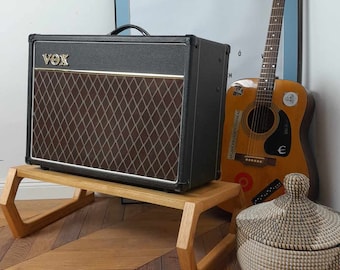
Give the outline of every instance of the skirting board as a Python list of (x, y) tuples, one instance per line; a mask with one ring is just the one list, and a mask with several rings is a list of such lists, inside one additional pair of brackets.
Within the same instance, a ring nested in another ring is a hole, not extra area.
[[(24, 179), (17, 193), (16, 199), (19, 200), (47, 199), (57, 199), (72, 198), (75, 189), (69, 187), (43, 182), (38, 181), (29, 179)], [(0, 179), (0, 194), (2, 193), (5, 183), (5, 179)]]

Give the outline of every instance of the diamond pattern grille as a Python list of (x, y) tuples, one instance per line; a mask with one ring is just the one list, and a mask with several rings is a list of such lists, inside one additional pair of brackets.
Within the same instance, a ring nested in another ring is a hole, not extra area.
[(180, 129), (183, 92), (183, 79), (171, 78), (146, 77), (106, 74), (99, 74), (44, 70), (35, 70), (34, 83), (32, 139), (32, 157), (95, 168), (175, 181), (177, 177), (179, 158)]

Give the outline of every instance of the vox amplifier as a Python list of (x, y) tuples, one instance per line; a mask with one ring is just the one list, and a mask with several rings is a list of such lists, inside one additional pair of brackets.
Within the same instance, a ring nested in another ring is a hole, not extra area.
[(29, 35), (29, 71), (26, 163), (39, 165), (43, 168), (157, 189), (179, 192), (183, 192), (218, 178), (220, 171), (220, 153), (224, 115), (225, 93), (230, 47), (226, 44), (221, 44), (190, 35), (184, 36), (77, 36), (48, 35)]

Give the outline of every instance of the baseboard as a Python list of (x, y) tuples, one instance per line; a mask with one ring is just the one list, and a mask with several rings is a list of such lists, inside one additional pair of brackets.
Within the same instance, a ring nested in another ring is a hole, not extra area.
[[(21, 183), (18, 190), (16, 197), (17, 200), (23, 200), (46, 199), (56, 199), (71, 198), (73, 195), (74, 189), (69, 187), (54, 184), (50, 183), (42, 182), (30, 179), (24, 179)], [(4, 188), (5, 183), (5, 179), (0, 179), (0, 195)]]

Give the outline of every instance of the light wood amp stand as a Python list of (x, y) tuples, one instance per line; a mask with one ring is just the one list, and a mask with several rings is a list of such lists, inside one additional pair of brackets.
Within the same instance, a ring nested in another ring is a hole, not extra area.
[[(16, 167), (10, 168), (8, 174), (4, 189), (0, 199), (0, 204), (12, 232), (15, 237), (24, 237), (71, 213), (80, 208), (90, 203), (94, 200), (94, 192), (96, 192), (173, 208), (183, 210), (176, 246), (180, 265), (182, 270), (211, 269), (218, 269), (219, 263), (226, 258), (231, 251), (235, 248), (236, 232), (235, 218), (237, 213), (241, 210), (244, 204), (244, 200), (241, 185), (232, 183), (220, 181), (213, 181), (205, 186), (183, 194), (168, 193), (160, 191), (90, 178), (41, 169), (37, 166), (25, 165)], [(22, 219), (15, 204), (15, 199), (20, 183), (25, 178), (27, 178), (73, 187), (75, 188), (74, 196), (69, 202), (57, 208), (27, 220)], [(197, 264), (194, 252), (194, 241), (197, 224), (200, 216), (203, 212), (228, 200), (235, 200), (240, 207), (234, 210), (229, 234), (221, 241), (204, 257)]]

